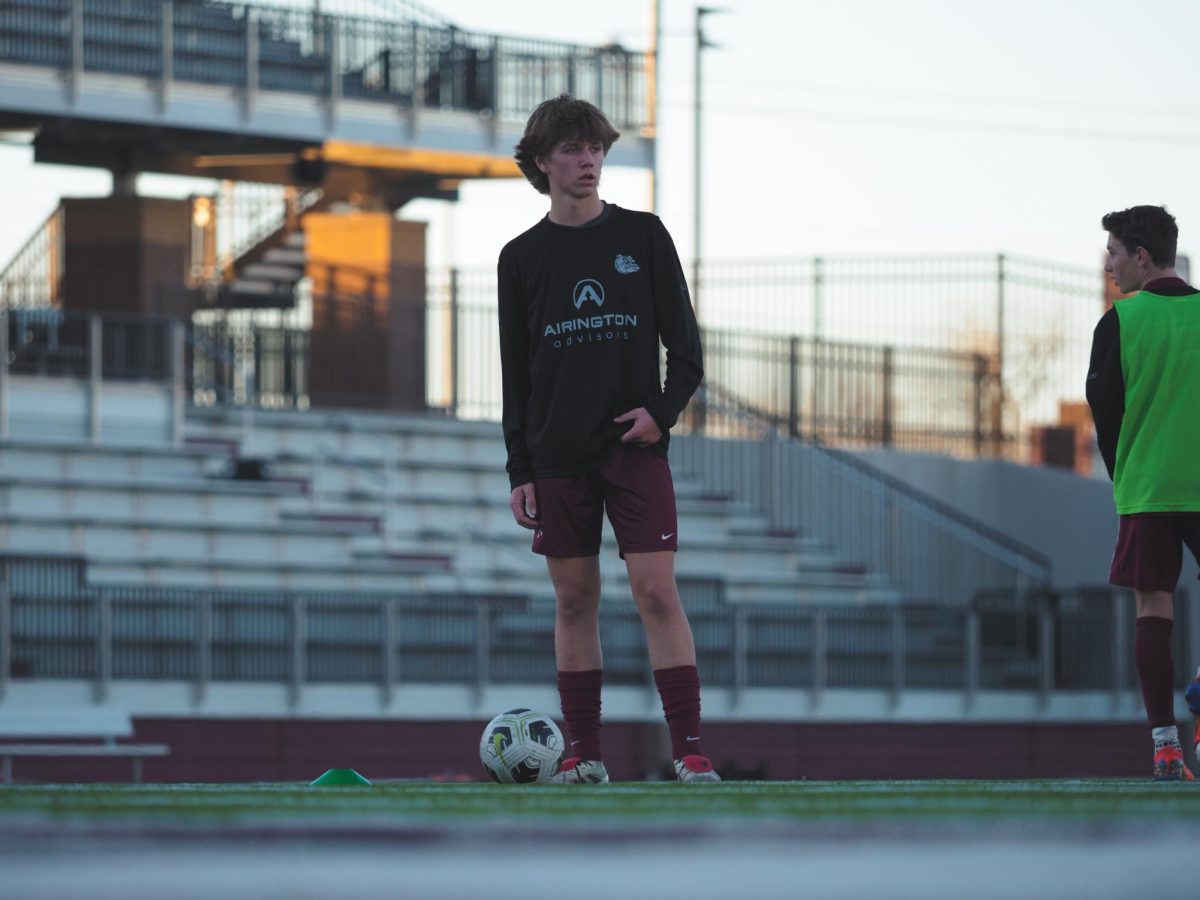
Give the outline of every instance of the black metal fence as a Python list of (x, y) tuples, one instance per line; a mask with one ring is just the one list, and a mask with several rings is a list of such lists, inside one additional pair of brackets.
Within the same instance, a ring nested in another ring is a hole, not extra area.
[[(298, 693), (308, 684), (373, 684), (386, 690), (404, 683), (491, 684), (550, 682), (554, 677), (553, 607), (506, 595), (339, 595), (143, 587), (101, 588), (86, 586), (82, 560), (5, 556), (0, 613), (0, 686), (18, 679), (78, 679), (94, 681), (101, 695), (113, 680), (179, 680), (193, 682), (201, 692), (210, 682), (282, 682)], [(679, 587), (694, 630), (699, 663), (707, 685), (732, 689), (765, 688), (923, 690), (981, 691), (1129, 691), (1137, 686), (1131, 665), (1133, 608), (1124, 591), (1109, 588), (1028, 594), (1022, 601), (1007, 593), (979, 597), (969, 606), (846, 607), (726, 603), (718, 582), (682, 580)], [(606, 684), (648, 685), (652, 682), (639, 618), (631, 603), (614, 603), (602, 618), (601, 637), (606, 650)], [(1185, 613), (1175, 629), (1178, 686), (1191, 679), (1180, 648), (1187, 647), (1192, 624)]]
[[(729, 437), (740, 433), (725, 413), (736, 411), (787, 434), (838, 446), (890, 447), (974, 456), (1018, 456), (1023, 438), (1004, 409), (1003, 386), (993, 359), (983, 354), (838, 342), (758, 332), (704, 329), (706, 380), (680, 424), (684, 431)], [(187, 394), (196, 405), (250, 404), (266, 408), (303, 408), (335, 402), (349, 407), (427, 409), (466, 419), (499, 420), (502, 407), (495, 307), (440, 300), (392, 303), (382, 314), (371, 301), (337, 296), (321, 328), (260, 318), (246, 312), (206, 313), (184, 329), (186, 341), (184, 368)], [(101, 350), (101, 377), (128, 380), (163, 380), (171, 376), (171, 320), (142, 317), (66, 313), (56, 307), (8, 310), (9, 372), (86, 378), (92, 370), (93, 340)], [(408, 397), (402, 407), (393, 403), (393, 394)]]

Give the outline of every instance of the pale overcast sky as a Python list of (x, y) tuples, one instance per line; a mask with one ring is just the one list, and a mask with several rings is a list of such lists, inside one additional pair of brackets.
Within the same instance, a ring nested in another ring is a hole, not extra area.
[[(1195, 63), (1200, 4), (1193, 0), (876, 0), (729, 0), (706, 23), (707, 36), (720, 46), (705, 52), (705, 255), (713, 260), (867, 253), (1007, 252), (1098, 268), (1104, 241), (1098, 217), (1109, 210), (1140, 203), (1166, 203), (1181, 221), (1180, 251), (1200, 255), (1200, 71)], [(597, 44), (616, 40), (635, 50), (649, 46), (652, 0), (550, 3), (443, 0), (427, 4), (466, 29)], [(686, 259), (692, 255), (692, 31), (695, 3), (662, 0), (664, 29), (659, 211)], [(457, 207), (431, 202), (410, 203), (403, 216), (430, 221), (430, 261), (491, 266), (501, 245), (544, 213), (547, 202), (522, 182), (467, 184)], [(105, 193), (110, 181), (103, 173), (32, 165), (26, 149), (0, 146), (0, 167), (8, 174), (7, 213), (0, 224), (0, 261), (6, 261), (64, 195)], [(648, 206), (648, 180), (642, 172), (612, 168), (601, 187), (604, 198), (632, 207)], [(172, 191), (163, 179), (143, 179), (145, 193)]]

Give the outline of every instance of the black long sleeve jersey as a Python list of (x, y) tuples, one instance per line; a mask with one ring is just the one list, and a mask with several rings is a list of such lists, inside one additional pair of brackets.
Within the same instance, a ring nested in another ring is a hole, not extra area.
[[(513, 487), (541, 478), (579, 474), (603, 465), (630, 424), (613, 422), (615, 416), (645, 406), (664, 435), (655, 449), (666, 456), (670, 429), (703, 378), (701, 342), (684, 275), (672, 239), (657, 216), (607, 204), (601, 216), (581, 227), (560, 226), (545, 218), (502, 248), (498, 264), (498, 306), (503, 388), (503, 429), (508, 453), (507, 470)], [(666, 349), (666, 382), (660, 376), (660, 342)]]

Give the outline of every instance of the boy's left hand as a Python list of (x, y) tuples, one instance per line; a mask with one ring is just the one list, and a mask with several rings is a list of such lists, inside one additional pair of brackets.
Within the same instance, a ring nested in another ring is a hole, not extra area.
[(662, 437), (661, 431), (648, 411), (643, 407), (639, 407), (614, 418), (616, 423), (634, 422), (621, 438), (622, 443), (634, 443), (640, 446), (650, 446), (656, 444)]

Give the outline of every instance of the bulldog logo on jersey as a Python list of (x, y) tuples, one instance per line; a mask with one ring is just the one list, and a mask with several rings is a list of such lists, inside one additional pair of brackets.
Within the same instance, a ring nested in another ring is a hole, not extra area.
[(614, 266), (617, 272), (623, 275), (633, 274), (641, 270), (632, 256), (619, 254), (615, 257)]
[(573, 301), (576, 309), (581, 309), (584, 303), (590, 301), (595, 303), (597, 307), (602, 307), (604, 302), (604, 290), (599, 281), (589, 278), (578, 281), (573, 290)]

